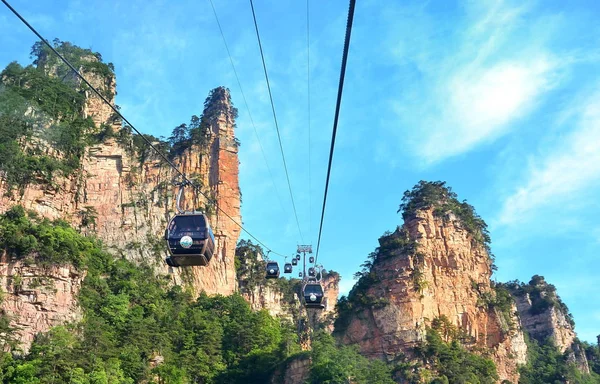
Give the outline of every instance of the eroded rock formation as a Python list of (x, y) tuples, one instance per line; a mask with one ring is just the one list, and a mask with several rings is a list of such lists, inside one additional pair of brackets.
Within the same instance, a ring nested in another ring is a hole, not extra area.
[[(113, 254), (122, 255), (135, 262), (153, 265), (158, 273), (169, 273), (175, 283), (185, 285), (198, 295), (202, 290), (210, 294), (232, 294), (237, 286), (234, 263), (235, 248), (240, 232), (240, 213), (240, 193), (238, 181), (238, 145), (234, 132), (236, 111), (231, 104), (229, 92), (225, 87), (212, 90), (206, 104), (201, 125), (202, 136), (182, 150), (172, 155), (171, 161), (185, 174), (202, 187), (202, 192), (216, 203), (201, 195), (194, 196), (191, 190), (186, 190), (183, 201), (184, 209), (203, 208), (208, 213), (216, 239), (216, 253), (208, 266), (169, 269), (163, 261), (166, 254), (163, 234), (168, 220), (174, 212), (177, 189), (172, 183), (179, 175), (146, 145), (136, 146), (131, 135), (125, 131), (111, 109), (89, 90), (84, 91), (86, 98), (81, 114), (85, 118), (90, 117), (95, 123), (95, 133), (105, 129), (114, 133), (103, 139), (101, 143), (86, 147), (79, 168), (65, 177), (55, 176), (51, 183), (32, 183), (13, 189), (0, 174), (0, 213), (17, 204), (50, 219), (63, 219), (83, 232), (99, 237)], [(78, 318), (76, 296), (83, 276), (71, 270), (67, 273), (61, 269), (47, 271), (46, 277), (43, 271), (23, 267), (19, 262), (5, 257), (1, 262), (0, 277), (4, 288), (9, 294), (2, 305), (4, 311), (15, 318), (15, 324), (32, 323), (22, 338), (26, 346), (35, 333), (66, 321)], [(31, 274), (62, 282), (55, 295), (44, 291), (21, 292), (13, 290), (11, 284), (15, 270), (25, 277)], [(104, 77), (96, 73), (83, 71), (86, 78), (114, 103), (116, 84), (113, 76)], [(44, 140), (36, 139), (23, 145), (37, 146), (36, 150), (60, 158), (60, 153), (55, 153)], [(57, 67), (45, 68), (50, 77), (57, 74)], [(75, 77), (64, 79), (81, 85)], [(63, 290), (62, 284), (68, 286), (68, 298)], [(86, 60), (98, 60), (92, 56)], [(41, 59), (38, 65), (45, 65)]]
[(395, 232), (380, 239), (379, 253), (369, 273), (372, 283), (364, 286), (363, 300), (371, 301), (366, 305), (357, 307), (354, 312), (341, 322), (342, 328), (336, 331), (343, 344), (358, 344), (362, 354), (369, 357), (392, 360), (402, 354), (413, 356), (413, 348), (425, 339), (426, 329), (433, 319), (443, 316), (472, 340), (467, 345), (482, 347), (489, 351), (496, 364), (500, 378), (518, 382), (517, 365), (525, 363), (527, 350), (518, 320), (512, 314), (507, 318), (485, 303), (484, 297), (494, 295), (490, 280), (492, 272), (490, 259), (485, 246), (468, 231), (460, 219), (450, 213), (442, 217), (435, 216), (433, 208), (418, 210)]
[(0, 283), (4, 291), (4, 295), (1, 306), (2, 312), (8, 316), (21, 344), (22, 351), (27, 351), (37, 333), (47, 331), (55, 325), (81, 320), (81, 312), (77, 302), (77, 297), (85, 274), (71, 266), (40, 267), (33, 265), (26, 265), (20, 262), (8, 262), (4, 254), (0, 262)]

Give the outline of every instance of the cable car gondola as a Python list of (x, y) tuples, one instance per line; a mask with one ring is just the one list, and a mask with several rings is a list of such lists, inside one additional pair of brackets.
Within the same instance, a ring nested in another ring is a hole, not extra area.
[(324, 309), (325, 307), (323, 301), (324, 293), (321, 284), (315, 281), (308, 281), (303, 289), (303, 295), (306, 308), (311, 308)]
[(271, 261), (270, 260), (267, 264), (266, 269), (266, 278), (279, 278), (280, 272), (280, 270), (277, 262)]
[(291, 263), (285, 263), (284, 268), (284, 273), (291, 273), (293, 268)]
[(166, 258), (166, 262), (170, 267), (189, 266), (206, 266), (210, 261), (215, 251), (215, 238), (206, 215), (199, 211), (188, 211), (182, 210), (180, 204), (185, 186), (190, 185), (190, 182), (184, 178), (184, 181), (175, 185), (179, 185), (179, 191), (176, 202), (178, 213), (172, 217), (165, 231), (164, 237), (167, 242), (170, 256)]
[(303, 277), (303, 273), (301, 272), (300, 271), (298, 276), (301, 278)]
[(315, 260), (313, 256), (310, 256), (309, 258), (309, 262), (312, 263), (314, 263)]
[(310, 267), (309, 269), (308, 267), (308, 276), (310, 277), (314, 277), (316, 276), (316, 272), (314, 267)]
[(215, 250), (215, 239), (207, 217), (203, 213), (196, 211), (176, 214), (171, 220), (165, 232), (165, 240), (167, 240), (170, 256), (166, 260), (167, 264), (172, 267), (187, 266), (205, 266), (210, 262)]
[(298, 253), (296, 256), (296, 260), (299, 261), (301, 258), (300, 254)]

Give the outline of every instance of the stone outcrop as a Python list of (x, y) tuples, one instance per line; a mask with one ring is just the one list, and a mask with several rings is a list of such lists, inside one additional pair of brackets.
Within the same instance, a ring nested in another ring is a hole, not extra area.
[(380, 252), (370, 271), (376, 281), (366, 288), (365, 296), (374, 299), (373, 304), (361, 307), (347, 319), (344, 329), (336, 330), (341, 341), (346, 344), (357, 344), (366, 357), (392, 360), (402, 354), (413, 356), (413, 348), (425, 339), (426, 329), (433, 319), (444, 316), (471, 339), (471, 345), (481, 347), (489, 351), (496, 364), (501, 380), (518, 381), (517, 365), (526, 363), (526, 345), (517, 319), (512, 314), (509, 322), (493, 308), (489, 307), (482, 302), (482, 297), (493, 294), (490, 279), (492, 272), (489, 256), (484, 245), (477, 241), (458, 218), (449, 213), (443, 218), (434, 216), (433, 209), (422, 209), (406, 220), (404, 226), (392, 234), (380, 239), (381, 247), (391, 244), (406, 244), (413, 242), (417, 249), (407, 252), (402, 246), (394, 247), (385, 255)]
[[(534, 297), (529, 293), (522, 289), (513, 289), (512, 294), (517, 306), (522, 325), (524, 329), (530, 337), (541, 342), (551, 339), (561, 353), (567, 353), (568, 360), (576, 365), (581, 372), (586, 373), (590, 373), (589, 365), (586, 356), (577, 339), (572, 320), (569, 313), (565, 313), (567, 306), (560, 307), (562, 302), (555, 292), (555, 288), (544, 281), (540, 276), (540, 280), (532, 285), (533, 279), (529, 286), (534, 288), (539, 296)], [(548, 300), (545, 302), (552, 304), (541, 310), (535, 308), (536, 301), (539, 309), (540, 300)]]
[[(221, 87), (221, 94), (215, 103), (225, 103), (224, 112), (210, 117), (205, 146), (193, 146), (173, 159), (173, 163), (184, 173), (205, 186), (204, 193), (215, 198), (217, 202), (209, 216), (216, 237), (217, 253), (208, 267), (191, 267), (169, 271), (162, 259), (166, 256), (163, 235), (167, 222), (175, 210), (175, 196), (178, 190), (171, 183), (178, 175), (156, 155), (150, 152), (146, 154), (146, 159), (142, 164), (129, 144), (112, 139), (86, 149), (80, 171), (68, 177), (56, 179), (57, 190), (44, 185), (32, 184), (25, 187), (22, 192), (6, 196), (6, 186), (0, 179), (0, 213), (17, 203), (50, 219), (62, 218), (84, 232), (96, 235), (116, 254), (121, 254), (134, 261), (153, 264), (160, 270), (171, 273), (175, 283), (188, 285), (197, 293), (203, 290), (210, 294), (229, 294), (235, 291), (236, 285), (234, 262), (235, 247), (240, 231), (239, 226), (232, 221), (240, 222), (240, 194), (238, 182), (238, 166), (237, 147), (235, 143), (233, 113), (229, 104), (229, 92)], [(183, 200), (184, 207), (192, 208), (193, 203), (206, 205), (206, 199), (202, 196), (194, 197), (191, 191), (187, 191)], [(86, 107), (90, 116), (110, 116), (104, 106), (91, 103)]]
[[(167, 252), (163, 236), (168, 220), (176, 210), (175, 199), (178, 188), (171, 183), (180, 176), (148, 147), (136, 147), (131, 136), (122, 131), (120, 119), (116, 119), (111, 108), (89, 89), (85, 91), (86, 98), (81, 115), (92, 119), (98, 132), (103, 127), (111, 127), (115, 135), (98, 144), (86, 148), (78, 170), (64, 177), (55, 176), (52, 184), (29, 184), (18, 190), (10, 188), (0, 174), (0, 213), (18, 204), (49, 219), (64, 219), (83, 233), (97, 236), (112, 253), (136, 262), (154, 266), (157, 273), (168, 273), (176, 284), (185, 285), (195, 293), (221, 294), (226, 295), (235, 292), (237, 285), (234, 263), (235, 248), (240, 232), (240, 193), (238, 181), (238, 144), (234, 132), (236, 111), (231, 105), (229, 91), (221, 86), (211, 92), (209, 102), (205, 103), (203, 126), (205, 136), (195, 144), (175, 154), (171, 160), (178, 169), (201, 186), (205, 196), (195, 195), (187, 188), (183, 200), (183, 209), (203, 208), (207, 212), (216, 239), (216, 253), (207, 267), (168, 268), (164, 262)], [(68, 287), (69, 294), (64, 293), (62, 285), (55, 296), (45, 291), (24, 293), (16, 292), (13, 299), (6, 301), (3, 307), (7, 314), (15, 318), (15, 324), (31, 323), (23, 335), (25, 346), (30, 342), (33, 334), (58, 324), (79, 317), (75, 299), (83, 276), (71, 270), (48, 271), (48, 275), (43, 271), (34, 272), (24, 269), (22, 274), (55, 280)], [(113, 103), (116, 86), (114, 77), (103, 77), (93, 72), (84, 72), (85, 77)], [(5, 260), (2, 274), (5, 286), (15, 272), (25, 267)], [(37, 145), (42, 153), (62, 157), (41, 140), (32, 140), (25, 145)], [(66, 76), (63, 80), (82, 85), (77, 79)], [(58, 68), (45, 68), (49, 75), (57, 74)]]
[(0, 282), (4, 295), (0, 308), (11, 319), (11, 324), (15, 329), (22, 348), (26, 353), (36, 334), (40, 332), (45, 332), (57, 324), (76, 321), (81, 319), (81, 312), (77, 304), (77, 298), (85, 273), (77, 270), (73, 267), (68, 265), (63, 266), (41, 267), (34, 265), (26, 265), (20, 262), (8, 262), (5, 254), (0, 261)]

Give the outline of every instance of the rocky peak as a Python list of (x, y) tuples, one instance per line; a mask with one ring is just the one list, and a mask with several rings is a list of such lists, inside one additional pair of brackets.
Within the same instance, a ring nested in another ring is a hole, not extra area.
[[(229, 294), (235, 292), (237, 284), (234, 263), (235, 248), (240, 231), (240, 212), (240, 193), (238, 181), (238, 143), (234, 133), (236, 112), (231, 102), (229, 91), (222, 86), (210, 92), (200, 118), (194, 116), (181, 137), (175, 138), (172, 143), (157, 142), (180, 170), (202, 187), (203, 196), (186, 189), (184, 197), (184, 207), (204, 210), (208, 215), (215, 234), (217, 250), (210, 264), (205, 267), (170, 269), (163, 263), (166, 252), (163, 235), (167, 222), (174, 212), (177, 189), (171, 182), (179, 176), (155, 154), (151, 152), (140, 137), (132, 135), (129, 127), (122, 128), (109, 106), (71, 75), (55, 57), (48, 54), (47, 49), (39, 43), (32, 49), (38, 68), (21, 66), (13, 62), (3, 73), (2, 81), (9, 89), (13, 102), (22, 103), (51, 118), (37, 120), (40, 129), (15, 131), (16, 143), (36, 143), (8, 155), (38, 159), (37, 164), (50, 164), (58, 169), (49, 171), (45, 168), (34, 171), (26, 178), (18, 172), (11, 174), (11, 169), (0, 169), (0, 213), (15, 205), (20, 205), (48, 219), (62, 219), (86, 234), (97, 236), (113, 254), (141, 263), (153, 265), (157, 273), (169, 274), (174, 283), (185, 285), (194, 293)], [(100, 55), (62, 42), (54, 44), (110, 102), (114, 100), (116, 82), (111, 64), (103, 63)], [(49, 319), (44, 326), (56, 325), (62, 315), (51, 316), (42, 312), (68, 313), (72, 312), (81, 276), (74, 276), (71, 282), (72, 300), (55, 300), (65, 307), (48, 309), (33, 302), (31, 312), (23, 305), (13, 305), (14, 300), (5, 300), (1, 308), (17, 318), (40, 318)], [(27, 88), (25, 84), (32, 79), (65, 94), (66, 99), (47, 106), (37, 93), (46, 92), (45, 88)], [(66, 147), (36, 136), (40, 132), (56, 131), (69, 128), (77, 139)], [(0, 264), (5, 291), (12, 292), (10, 272), (22, 268), (8, 260)], [(70, 118), (56, 125), (67, 113)], [(37, 276), (40, 271), (26, 272)], [(25, 119), (23, 127), (30, 123)]]
[(566, 305), (557, 294), (555, 286), (546, 282), (543, 276), (534, 275), (528, 284), (521, 283), (517, 281), (510, 282), (506, 284), (514, 298), (519, 314), (523, 328), (531, 338), (543, 343), (551, 340), (561, 353), (567, 353), (570, 361), (575, 363), (582, 372), (589, 373), (589, 366), (584, 352), (581, 347), (574, 330), (575, 324), (573, 318)]
[(357, 274), (359, 280), (347, 298), (341, 300), (338, 306), (339, 314), (335, 329), (338, 338), (345, 344), (357, 344), (365, 356), (393, 361), (401, 356), (414, 356), (414, 348), (424, 342), (427, 331), (434, 319), (444, 317), (465, 336), (463, 343), (470, 348), (485, 348), (496, 363), (500, 378), (516, 382), (518, 378), (517, 365), (526, 362), (526, 346), (511, 304), (501, 310), (495, 304), (496, 293), (490, 283), (493, 262), (488, 251), (489, 237), (484, 223), (467, 203), (458, 201), (455, 194), (442, 183), (422, 182), (411, 191), (406, 191), (401, 209), (405, 223), (393, 233), (387, 233), (379, 239), (380, 247), (370, 255), (362, 271)]

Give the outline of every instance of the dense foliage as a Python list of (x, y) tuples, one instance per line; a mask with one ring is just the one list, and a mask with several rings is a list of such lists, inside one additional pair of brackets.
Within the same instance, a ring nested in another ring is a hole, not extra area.
[[(0, 373), (4, 383), (131, 383), (145, 381), (167, 383), (264, 383), (274, 369), (290, 355), (299, 352), (297, 338), (291, 324), (272, 318), (265, 311), (253, 312), (240, 295), (208, 297), (202, 294), (196, 301), (178, 286), (170, 286), (168, 276), (157, 277), (149, 267), (137, 266), (123, 259), (114, 260), (112, 256), (103, 251), (97, 241), (79, 235), (64, 223), (42, 220), (16, 207), (0, 217), (0, 248), (9, 251), (10, 257), (25, 258), (45, 263), (72, 263), (88, 271), (80, 292), (79, 301), (84, 313), (84, 319), (80, 323), (54, 328), (49, 333), (37, 336), (28, 355), (20, 356), (2, 353)], [(8, 345), (11, 331), (2, 337), (4, 344)], [(7, 327), (7, 317), (2, 317), (0, 327)], [(14, 292), (18, 292), (17, 282), (13, 282)]]
[(393, 384), (391, 368), (383, 362), (378, 360), (371, 361), (359, 354), (357, 348), (346, 346), (337, 346), (332, 336), (324, 332), (319, 332), (314, 336), (311, 356), (312, 360), (312, 364), (308, 383), (313, 384), (345, 384), (350, 382), (358, 384)]
[(553, 342), (551, 338), (541, 341), (530, 339), (527, 336), (526, 340), (528, 348), (528, 362), (520, 370), (520, 384), (557, 384), (561, 383), (596, 384), (600, 384), (600, 376), (597, 372), (593, 372), (589, 375), (583, 374), (569, 358), (569, 352), (561, 353)]
[[(31, 48), (35, 65), (24, 67), (15, 62), (9, 64), (0, 74), (0, 168), (9, 186), (23, 187), (32, 183), (41, 183), (51, 186), (56, 171), (66, 176), (78, 168), (86, 145), (96, 141), (98, 137), (108, 127), (95, 127), (92, 119), (83, 115), (83, 109), (85, 101), (85, 87), (71, 74), (71, 70), (52, 54), (46, 46), (39, 42)], [(54, 45), (55, 49), (72, 61), (84, 74), (93, 73), (101, 75), (108, 84), (101, 89), (111, 89), (110, 85), (114, 76), (112, 65), (103, 63), (100, 55), (55, 39)]]
[(401, 358), (396, 362), (395, 375), (404, 382), (413, 384), (422, 383), (442, 384), (455, 383), (470, 383), (474, 384), (495, 383), (499, 380), (494, 362), (487, 356), (468, 351), (462, 344), (463, 340), (469, 339), (444, 316), (432, 320), (431, 327), (427, 328), (426, 339), (415, 348), (417, 361)]
[(435, 216), (445, 218), (448, 213), (452, 213), (456, 216), (475, 239), (485, 245), (489, 252), (489, 246), (491, 239), (485, 222), (476, 212), (473, 206), (469, 204), (464, 200), (460, 202), (450, 186), (446, 186), (446, 182), (439, 181), (433, 182), (421, 181), (410, 190), (405, 191), (398, 212), (402, 212), (403, 219), (406, 220), (414, 216), (416, 211), (433, 207)]

